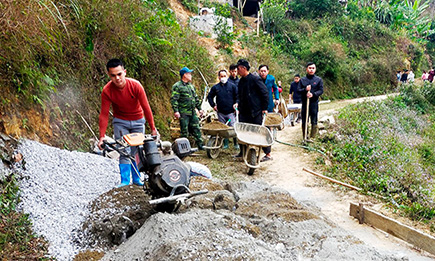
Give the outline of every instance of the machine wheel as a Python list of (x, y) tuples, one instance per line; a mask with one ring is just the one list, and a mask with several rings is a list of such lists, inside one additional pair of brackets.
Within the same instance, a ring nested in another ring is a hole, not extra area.
[[(220, 152), (220, 148), (216, 149), (206, 149), (207, 155), (208, 157), (212, 159), (216, 159), (219, 156)], [(207, 143), (208, 148), (209, 147), (213, 147), (215, 146), (217, 137), (215, 136), (211, 136)], [(219, 143), (219, 140), (216, 142)]]
[[(257, 163), (257, 159), (256, 150), (254, 148), (250, 148), (248, 152), (247, 153), (247, 162), (251, 165), (255, 166)], [(248, 173), (248, 175), (253, 175), (255, 168), (249, 168)]]

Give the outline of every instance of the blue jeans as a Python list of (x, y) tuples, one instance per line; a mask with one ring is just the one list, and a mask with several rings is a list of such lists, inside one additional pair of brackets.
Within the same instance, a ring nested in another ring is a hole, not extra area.
[[(123, 135), (131, 133), (144, 133), (145, 129), (145, 122), (146, 122), (144, 118), (137, 120), (133, 121), (123, 120), (118, 118), (114, 118), (112, 123), (113, 125), (115, 140), (117, 140), (121, 139)], [(119, 164), (130, 164), (130, 160), (128, 157), (120, 155), (119, 162)], [(130, 147), (125, 149), (125, 152), (129, 154), (134, 156), (135, 155), (137, 151), (137, 147)]]

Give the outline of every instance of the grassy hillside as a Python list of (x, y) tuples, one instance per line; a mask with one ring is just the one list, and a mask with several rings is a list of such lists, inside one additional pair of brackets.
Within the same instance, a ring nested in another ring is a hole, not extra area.
[[(89, 1), (85, 0), (37, 1), (26, 0), (0, 3), (5, 15), (1, 18), (0, 37), (0, 72), (3, 77), (0, 86), (2, 93), (0, 104), (0, 131), (17, 136), (26, 136), (69, 149), (87, 149), (86, 140), (92, 137), (85, 120), (96, 133), (101, 89), (108, 80), (104, 67), (107, 60), (114, 57), (124, 59), (128, 75), (141, 81), (147, 92), (160, 131), (166, 138), (171, 115), (169, 102), (171, 85), (178, 80), (178, 69), (185, 65), (201, 72), (210, 84), (215, 82), (215, 72), (242, 57), (250, 59), (254, 69), (261, 63), (269, 64), (274, 75), (283, 82), (287, 90), (294, 73), (304, 73), (304, 64), (308, 61), (315, 61), (318, 65), (318, 74), (325, 79), (325, 98), (343, 98), (382, 93), (395, 88), (394, 71), (404, 67), (405, 58), (416, 71), (428, 66), (422, 45), (376, 21), (368, 10), (359, 8), (351, 1), (347, 9), (330, 1), (322, 2), (322, 13), (311, 12), (309, 8), (317, 9), (303, 1), (293, 1), (288, 11), (281, 2), (264, 1), (264, 33), (259, 37), (246, 31), (246, 25), (238, 12), (228, 5), (206, 4), (217, 7), (217, 13), (234, 18), (237, 26), (233, 34), (222, 34), (215, 45), (220, 47), (218, 54), (226, 64), (218, 63), (200, 43), (199, 36), (181, 23), (165, 0)], [(203, 92), (204, 82), (198, 73), (193, 78), (199, 93)], [(184, 5), (195, 11), (196, 2), (183, 1)]]
[[(263, 63), (269, 64), (272, 74), (284, 82), (285, 93), (294, 74), (304, 72), (304, 64), (309, 61), (317, 62), (318, 74), (325, 79), (325, 98), (344, 98), (383, 93), (396, 88), (395, 72), (408, 66), (417, 72), (429, 67), (428, 54), (435, 58), (432, 38), (420, 34), (418, 26), (398, 16), (398, 20), (380, 20), (376, 10), (388, 10), (393, 15), (403, 13), (405, 9), (359, 6), (360, 1), (349, 1), (347, 8), (339, 5), (337, 1), (303, 0), (285, 1), (263, 1), (264, 22), (258, 38), (236, 10), (230, 7), (213, 4), (221, 15), (234, 18), (237, 26), (232, 34), (221, 34), (217, 41), (206, 41), (179, 21), (167, 0), (79, 0), (39, 1), (0, 1), (0, 22), (0, 131), (14, 136), (35, 139), (61, 148), (87, 150), (87, 139), (93, 136), (86, 123), (97, 133), (101, 89), (108, 80), (104, 66), (108, 59), (116, 57), (125, 61), (128, 76), (139, 79), (144, 86), (153, 109), (158, 129), (164, 137), (169, 137), (168, 128), (172, 113), (169, 103), (171, 85), (178, 80), (178, 70), (185, 66), (201, 71), (207, 82), (214, 84), (216, 72), (243, 57), (251, 62), (254, 69)], [(433, 173), (434, 152), (432, 142), (419, 143), (408, 150), (400, 139), (386, 133), (385, 138), (394, 143), (386, 153), (379, 151), (380, 143), (365, 144), (370, 138), (359, 140), (364, 147), (355, 147), (352, 143), (353, 134), (379, 127), (379, 121), (355, 126), (363, 115), (356, 116), (351, 113), (354, 108), (343, 112), (342, 126), (351, 126), (355, 132), (341, 134), (349, 137), (347, 145), (335, 139), (336, 147), (332, 149), (336, 166), (331, 172), (335, 175), (344, 174), (346, 178), (356, 177), (356, 183), (372, 177), (369, 168), (380, 166), (364, 165), (376, 156), (376, 162), (387, 162), (403, 152), (421, 165), (406, 165), (403, 157), (401, 162), (406, 174), (422, 169), (427, 173)], [(44, 242), (33, 237), (27, 217), (14, 211), (18, 200), (16, 183), (13, 179), (1, 182), (0, 202), (2, 222), (0, 226), (0, 258), (42, 259), (47, 250)], [(362, 182), (366, 190), (380, 193), (391, 198), (406, 209), (412, 217), (430, 220), (434, 214), (433, 207), (420, 200), (434, 194), (429, 186), (421, 192), (415, 189), (419, 185), (402, 174), (395, 183), (388, 182), (395, 167), (390, 164), (387, 171), (373, 182)], [(429, 106), (424, 93), (416, 93), (384, 105), (374, 105), (368, 109), (367, 114), (375, 113), (380, 107), (387, 112), (388, 105), (398, 109), (405, 103), (414, 104), (418, 110), (427, 112)], [(395, 113), (404, 112), (411, 126), (404, 125), (406, 130), (417, 128), (419, 134), (433, 134), (433, 126), (423, 125), (420, 118), (402, 108)], [(202, 96), (205, 83), (199, 73), (195, 73), (193, 82)], [(197, 11), (196, 1), (182, 0), (186, 11)], [(216, 58), (208, 52), (211, 48), (200, 43), (212, 44), (219, 47)], [(343, 162), (344, 156), (353, 158), (355, 163)], [(425, 47), (427, 38), (430, 52), (426, 53)], [(412, 94), (412, 88), (405, 93)], [(421, 174), (418, 179), (427, 177)]]
[(434, 174), (435, 150), (435, 128), (433, 115), (435, 103), (434, 97), (435, 89), (431, 84), (424, 85), (403, 85), (400, 95), (385, 101), (360, 103), (346, 107), (338, 116), (337, 124), (332, 131), (322, 137), (320, 145), (328, 154), (332, 164), (328, 169), (330, 175), (360, 187), (366, 192), (372, 192), (378, 195), (395, 210), (415, 220), (430, 224), (431, 232), (435, 232), (435, 204), (434, 200), (435, 190)]

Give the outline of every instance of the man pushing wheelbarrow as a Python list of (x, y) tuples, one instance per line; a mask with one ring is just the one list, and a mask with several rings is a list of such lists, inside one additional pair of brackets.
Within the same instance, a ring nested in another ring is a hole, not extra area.
[[(238, 107), (239, 113), (239, 122), (262, 125), (263, 119), (263, 115), (267, 114), (267, 110), (269, 101), (269, 94), (267, 88), (264, 83), (259, 77), (249, 73), (250, 66), (248, 60), (240, 59), (237, 63), (238, 74), (241, 76), (238, 86), (239, 103)], [(262, 147), (264, 153), (266, 154), (261, 161), (266, 161), (272, 159), (270, 155), (271, 149), (271, 145), (266, 147)], [(240, 153), (235, 157), (242, 157), (244, 148), (246, 151), (246, 145), (240, 146)]]
[[(316, 70), (316, 66), (313, 62), (309, 62), (306, 66), (306, 77), (304, 77), (299, 81), (298, 90), (302, 95), (302, 124), (303, 142), (309, 142), (316, 137), (318, 130), (317, 122), (318, 120), (318, 104), (319, 98), (323, 93), (323, 80), (315, 74)], [(308, 138), (308, 121), (309, 117), (311, 122), (311, 129), (310, 138)], [(309, 112), (307, 115), (307, 106), (308, 108)]]

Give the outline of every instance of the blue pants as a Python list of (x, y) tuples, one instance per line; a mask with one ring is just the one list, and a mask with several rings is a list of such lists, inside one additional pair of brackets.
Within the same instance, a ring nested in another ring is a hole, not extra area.
[(235, 122), (235, 114), (233, 113), (228, 114), (224, 114), (219, 112), (217, 112), (218, 117), (218, 121), (225, 124), (229, 119), (230, 121), (228, 125), (228, 126), (233, 127)]
[[(113, 125), (115, 139), (117, 140), (121, 139), (123, 135), (131, 133), (144, 133), (145, 129), (145, 122), (146, 122), (144, 118), (138, 120), (132, 121), (123, 120), (118, 118), (114, 118), (112, 123)], [(130, 159), (127, 157), (121, 155), (119, 159), (119, 164), (130, 164)], [(131, 147), (125, 149), (125, 152), (129, 154), (134, 156), (135, 155), (137, 151), (137, 147)]]

